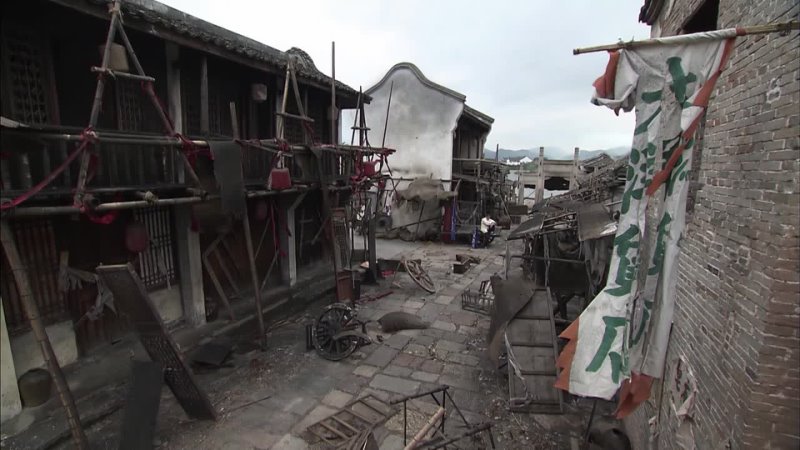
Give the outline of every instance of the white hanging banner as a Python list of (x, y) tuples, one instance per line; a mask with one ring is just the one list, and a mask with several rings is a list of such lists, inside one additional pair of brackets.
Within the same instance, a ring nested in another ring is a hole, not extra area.
[[(662, 375), (673, 312), (680, 238), (684, 228), (685, 210), (694, 133), (707, 104), (715, 83), (731, 52), (734, 38), (711, 40), (706, 39), (684, 40), (680, 43), (635, 48), (612, 53), (605, 74), (595, 82), (594, 104), (629, 111), (635, 107), (636, 124), (607, 284), (581, 315), (561, 336), (572, 340), (559, 359), (559, 367), (564, 369), (557, 385), (573, 394), (610, 399), (633, 371), (637, 383), (643, 383), (648, 391), (651, 379)], [(664, 199), (657, 204), (655, 236), (647, 236), (646, 209), (650, 199)], [(642, 252), (646, 240), (649, 251)]]

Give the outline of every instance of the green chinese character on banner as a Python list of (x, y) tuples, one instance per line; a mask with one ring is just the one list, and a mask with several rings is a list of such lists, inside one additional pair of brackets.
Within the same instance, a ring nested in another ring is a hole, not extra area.
[(641, 199), (644, 189), (643, 187), (637, 187), (639, 176), (638, 174), (634, 174), (632, 179), (629, 182), (623, 194), (622, 202), (620, 208), (621, 214), (626, 214), (630, 210), (631, 202), (632, 198), (637, 200)]
[(681, 142), (681, 134), (679, 134), (673, 138), (665, 140), (662, 142), (664, 150), (663, 151), (662, 165), (661, 169), (663, 170), (667, 162), (671, 157), (674, 152), (679, 146)]
[(661, 107), (659, 106), (650, 117), (645, 120), (637, 125), (634, 131), (634, 135), (637, 135), (646, 132), (650, 125), (661, 112)]
[(667, 183), (667, 195), (672, 196), (674, 191), (674, 187), (678, 181), (684, 181), (688, 175), (687, 161), (683, 158), (682, 154), (678, 161), (678, 162), (670, 174), (670, 177)]
[(666, 238), (669, 231), (669, 226), (672, 221), (672, 216), (667, 212), (665, 212), (657, 228), (657, 236), (656, 245), (652, 259), (652, 264), (648, 271), (648, 275), (656, 275), (660, 273), (662, 268), (665, 252), (666, 242)]
[(632, 249), (638, 249), (639, 245), (639, 226), (631, 225), (629, 229), (622, 234), (616, 237), (614, 241), (614, 247), (620, 259), (615, 279), (617, 287), (606, 290), (609, 295), (616, 296), (620, 296), (628, 294), (631, 292), (633, 280), (635, 279), (638, 266), (636, 256), (629, 258), (627, 253)]
[[(651, 178), (654, 174), (655, 164), (657, 149), (656, 145), (649, 142), (645, 150), (646, 160), (646, 169), (647, 173)], [(648, 186), (651, 180), (647, 179), (644, 183), (645, 186)]]
[(623, 363), (623, 359), (621, 354), (617, 352), (611, 352), (611, 347), (617, 336), (617, 328), (625, 326), (626, 321), (624, 317), (604, 316), (603, 320), (605, 327), (601, 343), (595, 355), (585, 370), (588, 372), (597, 372), (602, 366), (606, 358), (610, 360), (612, 372), (612, 381), (615, 383), (619, 382), (620, 374), (625, 368)]
[(697, 76), (692, 73), (685, 73), (681, 65), (682, 61), (681, 57), (670, 57), (667, 61), (668, 70), (672, 78), (672, 83), (670, 84), (670, 88), (674, 94), (678, 102), (684, 109), (693, 105), (687, 100), (692, 94), (689, 89), (689, 84), (697, 81)]
[(654, 303), (655, 302), (651, 300), (649, 301), (645, 299), (643, 308), (642, 312), (642, 316), (639, 322), (635, 335), (631, 337), (631, 346), (638, 344), (642, 337), (646, 326), (650, 317), (650, 312)]

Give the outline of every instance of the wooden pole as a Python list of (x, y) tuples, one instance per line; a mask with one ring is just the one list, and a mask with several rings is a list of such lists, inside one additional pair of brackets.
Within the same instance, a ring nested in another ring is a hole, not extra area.
[(387, 133), (389, 115), (392, 97), (393, 91), (393, 80), (390, 85), (390, 91), (388, 100), (383, 133), (382, 142), (381, 148), (385, 148), (385, 141)]
[(89, 444), (82, 428), (78, 411), (71, 392), (56, 358), (54, 351), (41, 319), (38, 307), (32, 293), (27, 271), (23, 266), (16, 244), (12, 230), (7, 220), (0, 220), (0, 240), (11, 271), (13, 275), (23, 309), (30, 323), (33, 334), (40, 347), (43, 358), (54, 381), (56, 388), (67, 418), (75, 445), (80, 450), (89, 449)]
[(544, 147), (540, 147), (538, 162), (538, 178), (537, 182), (535, 198), (535, 202), (538, 203), (543, 200), (544, 190), (545, 175), (544, 170)]
[(336, 104), (336, 96), (335, 73), (335, 42), (332, 42), (331, 50), (332, 52), (331, 84), (331, 112), (330, 123), (331, 145), (338, 145), (337, 138), (336, 126), (338, 115)]
[(358, 120), (360, 111), (360, 107), (362, 100), (362, 89), (360, 85), (357, 99), (356, 108), (353, 120), (353, 125), (351, 129), (351, 141), (350, 146), (354, 145), (355, 132), (358, 125)]
[(741, 27), (675, 36), (637, 41), (619, 42), (615, 44), (604, 45), (582, 48), (573, 49), (573, 55), (604, 51), (608, 51), (658, 45), (677, 44), (682, 44), (700, 41), (701, 40), (717, 40), (730, 38), (738, 36), (760, 34), (777, 33), (775, 32), (786, 33), (792, 30), (796, 30), (800, 29), (800, 22), (796, 21), (783, 22), (785, 23), (761, 25), (746, 27)]
[(414, 437), (403, 450), (412, 450), (416, 448), (418, 443), (420, 443), (436, 424), (440, 420), (441, 420), (445, 413), (445, 409), (443, 407), (439, 407), (433, 416), (429, 420), (425, 425)]
[[(110, 57), (111, 47), (114, 41), (119, 21), (120, 4), (118, 0), (110, 6), (109, 11), (111, 15), (110, 24), (106, 39), (102, 57), (101, 68), (104, 72), (108, 67), (108, 62)], [(84, 150), (81, 156), (77, 183), (73, 201), (74, 205), (82, 205), (85, 187), (87, 182), (90, 159), (90, 155), (88, 151)], [(105, 85), (105, 73), (101, 73), (97, 78), (96, 89), (90, 113), (88, 128), (92, 130), (95, 128), (102, 108)]]
[(499, 162), (499, 144), (500, 143), (496, 144), (496, 154), (495, 161), (498, 162)]
[(524, 192), (525, 187), (524, 178), (524, 164), (520, 162), (518, 173), (518, 205), (524, 205), (524, 197), (525, 199)]
[[(248, 212), (246, 204), (245, 206), (242, 218), (244, 232), (252, 282), (254, 290), (254, 298), (259, 334), (259, 342), (262, 350), (266, 349), (267, 342), (261, 303), (261, 292), (259, 284), (259, 279), (254, 254), (253, 244)], [(231, 123), (235, 140), (239, 138), (239, 132), (237, 115), (235, 102), (230, 102)]]
[(571, 190), (577, 188), (577, 182), (579, 162), (579, 147), (575, 147), (574, 150), (573, 166), (572, 171), (572, 176), (571, 174), (569, 189)]
[(202, 135), (210, 135), (210, 125), (209, 90), (208, 63), (206, 55), (201, 58), (200, 83), (200, 129)]
[(425, 204), (425, 200), (421, 200), (421, 204), (420, 211), (418, 219), (416, 226), (414, 238), (415, 242), (417, 240), (420, 226), (424, 209)]

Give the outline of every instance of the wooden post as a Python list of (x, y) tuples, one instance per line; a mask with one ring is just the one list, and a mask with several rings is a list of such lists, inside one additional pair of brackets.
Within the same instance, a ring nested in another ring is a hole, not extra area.
[(577, 181), (579, 162), (579, 147), (574, 147), (574, 155), (572, 172), (570, 180), (569, 189), (571, 190), (577, 188)]
[(520, 162), (518, 172), (518, 205), (524, 205), (524, 197), (525, 199), (524, 192), (525, 188), (524, 177), (524, 164)]
[(499, 142), (496, 146), (496, 154), (495, 161), (498, 162), (499, 162)]
[(209, 89), (208, 66), (207, 56), (203, 56), (201, 60), (200, 87), (200, 128), (201, 134), (206, 135), (210, 134), (209, 103)]
[[(251, 275), (254, 292), (254, 298), (259, 334), (259, 340), (262, 350), (266, 348), (266, 335), (263, 316), (262, 313), (261, 292), (255, 259), (247, 205), (245, 206), (242, 217), (243, 228)], [(229, 107), (230, 108), (231, 122), (234, 138), (238, 140), (240, 137), (235, 102), (230, 102)], [(246, 195), (243, 191), (242, 195)]]
[(335, 67), (335, 42), (332, 42), (332, 58), (331, 81), (331, 100), (330, 121), (330, 125), (331, 145), (338, 145), (337, 138), (338, 134), (336, 128), (338, 113), (336, 103)]
[[(389, 97), (387, 103), (387, 108), (385, 118), (381, 148), (385, 148), (385, 142), (387, 133), (389, 116), (391, 103), (393, 92), (393, 80), (390, 85), (390, 90)], [(364, 144), (362, 141), (361, 145), (363, 146)], [(365, 122), (363, 126), (366, 126)], [(362, 116), (363, 118), (363, 113)]]
[(538, 203), (543, 200), (544, 190), (545, 177), (544, 168), (544, 147), (540, 147), (539, 157), (538, 162), (538, 178), (537, 182), (536, 191), (535, 202)]
[(40, 346), (43, 358), (52, 377), (67, 418), (76, 448), (83, 450), (89, 450), (88, 441), (82, 428), (78, 411), (71, 392), (59, 365), (44, 325), (41, 320), (38, 306), (33, 296), (27, 271), (23, 266), (16, 244), (13, 232), (7, 220), (0, 220), (0, 239), (4, 251), (18, 291), (18, 295), (24, 311), (30, 323), (33, 334)]

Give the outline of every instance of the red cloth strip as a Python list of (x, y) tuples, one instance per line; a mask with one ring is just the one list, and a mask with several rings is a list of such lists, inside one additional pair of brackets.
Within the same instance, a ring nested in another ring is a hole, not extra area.
[(46, 177), (26, 192), (10, 201), (4, 203), (0, 205), (0, 210), (6, 210), (17, 206), (38, 193), (47, 186), (67, 168), (86, 148), (90, 140), (85, 139), (78, 148), (69, 155), (61, 165), (60, 165)]

